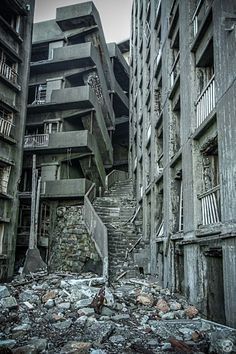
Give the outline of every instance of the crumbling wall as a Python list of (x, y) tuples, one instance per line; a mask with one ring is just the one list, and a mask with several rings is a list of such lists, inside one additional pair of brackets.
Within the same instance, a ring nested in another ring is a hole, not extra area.
[(71, 206), (65, 205), (63, 206), (58, 206), (56, 210), (56, 215), (55, 226), (52, 235), (52, 239), (50, 249), (49, 262), (49, 266), (51, 270), (75, 272), (79, 273), (82, 272), (88, 272), (90, 271), (101, 274), (102, 270), (102, 263), (96, 249), (93, 241), (87, 231), (82, 215), (82, 206)]

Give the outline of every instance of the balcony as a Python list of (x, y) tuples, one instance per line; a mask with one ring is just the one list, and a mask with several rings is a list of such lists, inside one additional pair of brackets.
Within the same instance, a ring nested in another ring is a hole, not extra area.
[(220, 186), (218, 185), (210, 190), (198, 196), (198, 200), (199, 199), (201, 203), (202, 225), (208, 225), (215, 224), (220, 222)]
[(63, 132), (48, 134), (44, 134), (28, 135), (24, 137), (24, 149), (29, 150), (34, 149), (46, 151), (47, 149), (49, 154), (53, 151), (57, 151), (59, 150), (66, 151), (66, 149), (71, 148), (73, 152), (80, 150), (89, 151), (87, 150), (92, 149), (92, 138), (88, 131), (84, 130), (85, 131), (79, 131)]
[(47, 72), (64, 70), (64, 69), (69, 67), (71, 69), (79, 67), (86, 67), (95, 65), (97, 58), (97, 52), (94, 46), (90, 43), (80, 43), (82, 44), (70, 45), (68, 46), (55, 48), (53, 51), (53, 57), (50, 59), (35, 61), (30, 64), (31, 68), (31, 72), (36, 73), (41, 73), (42, 71)]
[(24, 137), (24, 147), (25, 149), (30, 148), (34, 148), (47, 147), (49, 143), (49, 134), (38, 134), (34, 135), (28, 135)]
[(215, 76), (213, 75), (211, 79), (201, 93), (196, 102), (196, 119), (197, 117), (196, 128), (197, 128), (201, 125), (213, 110), (215, 107)]
[(91, 181), (84, 178), (81, 178), (77, 179), (69, 179), (50, 181), (43, 182), (41, 196), (45, 198), (55, 199), (60, 198), (73, 198), (84, 197), (84, 196), (89, 189), (91, 187), (92, 183)]
[(17, 85), (18, 81), (18, 75), (14, 69), (7, 65), (4, 61), (0, 61), (0, 74), (15, 85)]
[[(1, 116), (2, 114), (1, 110), (0, 112), (0, 134), (1, 134), (6, 137), (9, 137), (11, 133), (12, 127), (14, 126), (12, 122), (10, 120), (2, 118)], [(2, 115), (7, 118), (9, 116), (7, 115)], [(11, 119), (11, 114), (10, 117)]]

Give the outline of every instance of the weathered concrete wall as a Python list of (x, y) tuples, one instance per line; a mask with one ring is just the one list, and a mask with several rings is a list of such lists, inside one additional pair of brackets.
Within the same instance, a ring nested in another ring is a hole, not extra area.
[(62, 206), (57, 206), (56, 213), (55, 227), (52, 231), (51, 249), (51, 253), (49, 257), (50, 268), (57, 271), (82, 272), (93, 271), (99, 274), (102, 270), (101, 261), (97, 252), (94, 244), (86, 229), (82, 215), (82, 206), (69, 206), (66, 205)]

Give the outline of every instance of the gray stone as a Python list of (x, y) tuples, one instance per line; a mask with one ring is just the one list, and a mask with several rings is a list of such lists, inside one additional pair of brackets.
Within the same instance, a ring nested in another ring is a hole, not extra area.
[(51, 299), (47, 300), (47, 301), (44, 305), (45, 307), (49, 309), (50, 308), (54, 307), (55, 303), (53, 299)]
[(78, 314), (81, 315), (85, 315), (87, 316), (94, 315), (94, 309), (92, 308), (82, 308), (78, 310)]
[(176, 317), (175, 316), (173, 312), (170, 312), (163, 314), (161, 318), (164, 320), (172, 320)]
[(195, 330), (193, 330), (189, 328), (180, 328), (178, 329), (181, 334), (183, 335), (183, 339), (186, 341), (190, 340), (192, 339), (192, 335), (194, 331)]
[(75, 305), (75, 308), (78, 309), (84, 308), (90, 305), (91, 303), (91, 299), (82, 299), (78, 301), (77, 301)]
[(47, 349), (47, 340), (45, 339), (35, 337), (33, 338), (29, 341), (29, 345), (33, 345), (36, 349), (39, 352), (43, 351)]
[(110, 321), (106, 321), (104, 322), (100, 321), (98, 322), (99, 321), (92, 323), (87, 329), (87, 333), (91, 340), (101, 343), (109, 338), (113, 331), (115, 327), (113, 323)]
[(30, 330), (31, 326), (29, 324), (25, 323), (22, 324), (17, 326), (12, 329), (13, 334), (14, 333), (19, 332), (28, 332)]
[(114, 315), (114, 311), (113, 311), (109, 308), (105, 306), (103, 306), (101, 313), (102, 316), (106, 316), (110, 317)]
[(16, 340), (11, 339), (7, 339), (5, 340), (0, 340), (0, 348), (13, 348), (16, 344)]
[(16, 354), (37, 354), (38, 352), (34, 345), (28, 345), (20, 347), (19, 347), (13, 350), (13, 353)]
[(0, 305), (1, 305), (5, 308), (12, 309), (17, 308), (18, 305), (15, 298), (13, 296), (9, 296), (9, 297), (2, 298), (0, 301)]
[(34, 294), (34, 292), (30, 290), (26, 290), (19, 295), (19, 300), (22, 302), (29, 301), (31, 303), (38, 303), (36, 304), (40, 303), (40, 299), (38, 295)]
[(121, 335), (114, 335), (112, 336), (111, 336), (109, 340), (114, 344), (118, 343), (122, 343), (125, 342), (125, 338)]
[(80, 325), (83, 326), (86, 324), (88, 318), (86, 317), (88, 316), (82, 316), (78, 318), (75, 322), (75, 323)]
[(90, 354), (106, 354), (108, 353), (100, 349), (94, 350), (96, 349), (92, 350)]
[(113, 315), (112, 320), (116, 321), (125, 320), (126, 320), (130, 318), (130, 315), (128, 314), (119, 314), (114, 316)]
[(170, 343), (163, 343), (162, 348), (162, 350), (170, 350), (172, 347)]
[(0, 299), (7, 297), (11, 296), (10, 295), (10, 294), (7, 287), (5, 286), (0, 286)]
[(57, 329), (60, 330), (67, 330), (72, 324), (72, 320), (68, 319), (70, 320), (66, 320), (64, 321), (58, 322), (52, 325)]
[(70, 309), (71, 305), (70, 302), (64, 302), (59, 304), (56, 306), (60, 309), (66, 310)]

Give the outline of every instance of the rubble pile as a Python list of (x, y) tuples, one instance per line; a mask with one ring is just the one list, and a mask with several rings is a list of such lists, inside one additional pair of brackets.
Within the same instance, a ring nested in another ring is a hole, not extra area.
[(196, 308), (188, 304), (184, 298), (176, 294), (171, 294), (168, 289), (162, 289), (155, 281), (133, 279), (117, 281), (109, 287), (104, 285), (102, 279), (90, 273), (78, 276), (63, 273), (59, 274), (38, 274), (30, 277), (16, 278), (11, 283), (0, 285), (0, 353), (32, 354), (39, 353), (68, 353), (94, 354), (127, 353), (140, 353), (144, 354), (165, 353), (224, 353), (222, 343), (232, 345), (231, 352), (233, 352), (233, 342), (236, 337), (235, 333), (226, 327), (221, 326), (217, 327), (212, 323), (201, 319)]

